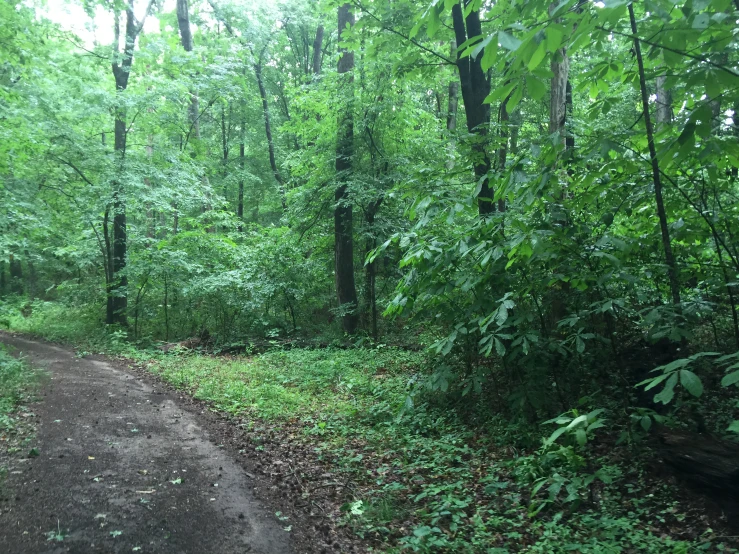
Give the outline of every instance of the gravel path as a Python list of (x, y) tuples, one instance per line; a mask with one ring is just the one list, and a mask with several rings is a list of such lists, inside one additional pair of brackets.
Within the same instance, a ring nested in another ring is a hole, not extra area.
[(7, 479), (0, 492), (0, 554), (121, 552), (219, 554), (223, 553), (292, 554), (289, 528), (253, 497), (254, 478), (233, 461), (225, 450), (210, 442), (208, 433), (195, 415), (178, 406), (179, 398), (103, 361), (79, 358), (66, 349), (1, 333), (0, 340), (25, 356), (32, 366), (48, 370), (50, 377), (41, 388), (39, 402), (29, 407), (38, 420), (37, 437), (28, 447), (36, 446), (39, 456), (25, 459), (14, 458)]

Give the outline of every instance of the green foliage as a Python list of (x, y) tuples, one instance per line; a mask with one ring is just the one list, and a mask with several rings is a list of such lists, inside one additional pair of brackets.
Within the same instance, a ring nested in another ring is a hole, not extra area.
[(4, 347), (0, 346), (0, 432), (7, 432), (14, 428), (14, 419), (13, 414), (19, 404), (28, 399), (32, 389), (32, 385), (37, 381), (37, 374), (30, 370), (26, 362), (10, 355)]

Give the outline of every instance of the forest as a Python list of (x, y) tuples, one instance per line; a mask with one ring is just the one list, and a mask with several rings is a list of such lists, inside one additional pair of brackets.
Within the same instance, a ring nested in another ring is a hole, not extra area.
[[(736, 551), (739, 506), (739, 119), (739, 2), (735, 0), (261, 0), (1, 0), (0, 5), (0, 328), (70, 345), (82, 356), (96, 354), (135, 360), (161, 380), (250, 427), (256, 455), (280, 452), (280, 437), (291, 437), (307, 467), (296, 465), (297, 497), (317, 502), (337, 534), (372, 552), (680, 553)], [(313, 467), (346, 485), (307, 489)], [(0, 402), (0, 431), (14, 427), (13, 409)], [(8, 362), (14, 378), (0, 377), (0, 396), (16, 383), (18, 365)]]

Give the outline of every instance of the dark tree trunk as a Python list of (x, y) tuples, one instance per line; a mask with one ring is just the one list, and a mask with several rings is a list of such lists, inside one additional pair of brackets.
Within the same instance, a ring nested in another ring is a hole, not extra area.
[(6, 265), (4, 260), (0, 260), (0, 297), (4, 297), (7, 293), (7, 282), (6, 278), (5, 265)]
[[(194, 46), (189, 17), (189, 11), (188, 0), (177, 0), (176, 10), (178, 23), (183, 49), (187, 52), (192, 52)], [(196, 139), (200, 139), (199, 116), (199, 99), (196, 91), (191, 89), (190, 94), (189, 118), (192, 129), (192, 134)]]
[(321, 70), (322, 54), (322, 47), (324, 31), (324, 28), (321, 24), (317, 27), (315, 39), (313, 43), (312, 64), (312, 71), (314, 76), (319, 75)]
[[(448, 153), (446, 165), (447, 169), (451, 170), (454, 166), (455, 142), (453, 135), (456, 129), (457, 123), (458, 102), (459, 90), (459, 84), (458, 80), (453, 79), (449, 81), (448, 90), (448, 102), (446, 120), (446, 126), (447, 132), (451, 135), (448, 139)], [(456, 59), (457, 53), (457, 43), (453, 39), (450, 44), (450, 55), (452, 59)]]
[(23, 274), (21, 261), (16, 258), (11, 254), (9, 258), (10, 291), (17, 294), (22, 294), (24, 290), (23, 283)]
[(636, 20), (632, 3), (628, 7), (632, 33), (634, 37), (634, 48), (637, 60), (644, 120), (646, 129), (648, 145), (653, 177), (655, 197), (660, 226), (663, 247), (667, 268), (672, 299), (675, 306), (681, 303), (679, 281), (675, 259), (671, 247), (671, 242), (662, 193), (662, 181), (654, 139), (654, 135), (649, 108), (649, 93), (647, 89), (644, 65), (641, 50), (641, 45), (638, 37)]
[[(353, 82), (354, 56), (352, 52), (340, 47), (340, 56), (337, 69), (341, 79), (341, 86), (345, 88), (348, 103), (343, 113), (339, 115), (339, 119), (336, 152), (336, 169), (338, 185), (335, 192), (334, 228), (335, 242), (335, 280), (339, 307), (342, 313), (342, 327), (346, 333), (352, 334), (356, 331), (358, 319), (356, 311), (357, 307), (357, 297), (354, 274), (353, 243), (353, 214), (346, 183), (352, 167), (353, 145)], [(345, 27), (354, 25), (354, 16), (349, 3), (338, 7), (338, 22), (339, 38)]]
[[(127, 325), (127, 278), (125, 272), (127, 252), (126, 217), (125, 195), (122, 184), (115, 180), (113, 194), (113, 236), (108, 287), (108, 296), (106, 320), (109, 324)], [(116, 11), (114, 22), (114, 43), (115, 53), (112, 65), (112, 71), (115, 79), (117, 95), (120, 99), (126, 90), (131, 71), (135, 42), (153, 5), (153, 0), (149, 2), (143, 19), (139, 22), (134, 15), (134, 0), (129, 0), (125, 12), (126, 19), (123, 51), (119, 52), (120, 26), (120, 14)], [(115, 107), (114, 149), (119, 167), (119, 172), (123, 170), (125, 159), (127, 135), (126, 120), (126, 111), (122, 101)]]
[[(372, 338), (377, 341), (379, 337), (378, 332), (378, 318), (376, 296), (376, 260), (372, 260), (366, 264), (367, 297), (369, 306), (370, 326), (370, 330)], [(375, 247), (377, 243), (374, 226), (375, 218), (378, 210), (382, 202), (382, 198), (370, 203), (366, 211), (365, 218), (369, 236), (367, 240), (366, 249), (368, 255)]]
[(271, 127), (268, 99), (262, 76), (262, 59), (261, 54), (259, 59), (254, 66), (255, 75), (257, 82), (262, 102), (265, 130), (268, 146), (268, 151), (270, 166), (276, 181), (278, 182), (283, 212), (287, 209), (286, 193), (284, 181), (276, 164), (275, 151)]
[[(457, 66), (459, 73), (462, 96), (466, 114), (468, 131), (477, 138), (473, 144), (474, 172), (478, 182), (479, 191), (478, 198), (478, 210), (481, 217), (496, 211), (493, 201), (494, 191), (490, 188), (488, 176), (491, 167), (491, 163), (487, 150), (486, 138), (490, 121), (490, 106), (483, 102), (490, 92), (490, 82), (481, 66), (482, 55), (474, 59), (470, 56), (462, 58), (457, 53)], [(452, 7), (453, 22), (457, 45), (461, 45), (469, 40), (482, 35), (479, 11), (471, 11), (465, 19), (462, 5), (458, 3)], [(464, 1), (465, 7), (470, 1)]]

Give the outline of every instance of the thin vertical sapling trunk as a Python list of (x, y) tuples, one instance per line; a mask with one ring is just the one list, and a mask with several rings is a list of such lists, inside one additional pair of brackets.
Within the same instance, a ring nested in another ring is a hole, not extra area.
[(654, 184), (654, 190), (665, 260), (667, 266), (670, 289), (673, 303), (678, 306), (681, 302), (680, 289), (675, 259), (671, 247), (671, 242), (662, 192), (662, 181), (654, 138), (654, 133), (650, 116), (649, 105), (649, 94), (646, 83), (646, 79), (640, 41), (637, 34), (637, 26), (632, 2), (628, 4), (628, 9), (632, 33), (634, 37), (634, 50), (636, 55), (639, 74), (639, 79), (643, 111)]
[(265, 44), (255, 62), (253, 67), (262, 103), (266, 137), (268, 145), (268, 151), (270, 166), (274, 176), (278, 184), (283, 212), (287, 210), (287, 206), (285, 184), (276, 162), (274, 144), (272, 132), (268, 99), (262, 73), (263, 67), (263, 57), (268, 44)]

